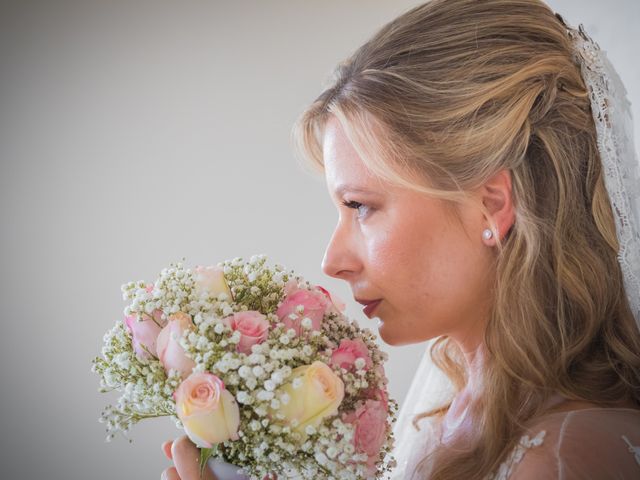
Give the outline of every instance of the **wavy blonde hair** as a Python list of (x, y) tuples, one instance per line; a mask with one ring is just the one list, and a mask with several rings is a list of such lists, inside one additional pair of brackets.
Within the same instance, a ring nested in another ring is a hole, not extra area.
[[(375, 173), (392, 182), (448, 201), (453, 207), (502, 168), (511, 171), (516, 222), (498, 247), (493, 307), (484, 337), (486, 356), (481, 395), (472, 401), (469, 412), (475, 425), (474, 437), (445, 451), (443, 446), (428, 461), (432, 479), (476, 479), (495, 470), (525, 429), (527, 422), (543, 412), (545, 402), (555, 391), (568, 398), (614, 407), (623, 399), (640, 407), (640, 338), (625, 292), (617, 256), (618, 246), (611, 206), (604, 186), (589, 98), (563, 22), (540, 0), (435, 0), (410, 10), (381, 28), (374, 36), (337, 67), (330, 84), (303, 113), (294, 127), (293, 138), (304, 157), (322, 168), (322, 135), (329, 116), (336, 116), (365, 163)], [(447, 374), (458, 392), (464, 387), (468, 376), (467, 367), (457, 345), (445, 336), (438, 338), (429, 352), (435, 364)], [(451, 402), (417, 417), (441, 418)]]

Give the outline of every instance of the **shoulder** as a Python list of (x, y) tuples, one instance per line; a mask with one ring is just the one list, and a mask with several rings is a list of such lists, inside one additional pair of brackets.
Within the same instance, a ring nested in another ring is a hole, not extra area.
[[(530, 423), (529, 434), (523, 438), (539, 438), (543, 440), (520, 450), (522, 454), (514, 456), (509, 475), (504, 477), (513, 480), (525, 480), (542, 478), (574, 480), (586, 478), (609, 479), (640, 478), (640, 410), (620, 408), (600, 408), (596, 407), (544, 415)], [(512, 452), (519, 451), (517, 446)], [(522, 447), (522, 438), (519, 446)]]

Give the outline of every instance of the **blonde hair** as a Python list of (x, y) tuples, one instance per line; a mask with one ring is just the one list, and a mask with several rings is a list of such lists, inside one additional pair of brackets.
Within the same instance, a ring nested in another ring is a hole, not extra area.
[[(447, 450), (442, 447), (429, 460), (432, 479), (482, 478), (497, 467), (525, 429), (526, 423), (543, 412), (544, 403), (555, 391), (568, 398), (612, 407), (624, 399), (640, 407), (640, 337), (627, 301), (617, 257), (618, 245), (610, 203), (603, 181), (588, 93), (575, 60), (565, 26), (541, 0), (435, 0), (410, 10), (383, 27), (336, 69), (330, 85), (299, 117), (292, 134), (304, 157), (322, 167), (322, 132), (329, 117), (336, 117), (367, 166), (375, 173), (392, 182), (447, 200), (454, 205), (502, 168), (511, 172), (516, 221), (498, 249), (493, 307), (483, 340), (486, 352), (481, 395), (472, 401), (469, 413), (475, 425), (474, 437)], [(469, 376), (461, 352), (449, 337), (439, 337), (430, 352), (433, 362), (447, 374), (459, 392)], [(451, 403), (418, 416), (441, 418)]]

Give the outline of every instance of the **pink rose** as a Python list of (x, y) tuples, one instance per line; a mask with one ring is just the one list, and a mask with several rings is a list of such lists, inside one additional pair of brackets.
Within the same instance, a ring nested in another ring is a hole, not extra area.
[(320, 286), (316, 286), (330, 301), (334, 308), (334, 313), (339, 313), (344, 312), (346, 306), (345, 302), (338, 297), (334, 294), (332, 294), (327, 290)]
[(366, 454), (370, 457), (367, 463), (369, 470), (367, 475), (373, 475), (376, 469), (375, 465), (378, 460), (381, 449), (386, 440), (387, 434), (387, 417), (388, 413), (385, 406), (382, 402), (373, 400), (368, 400), (353, 412), (343, 416), (343, 421), (350, 423), (355, 426), (354, 446), (357, 452)]
[(377, 365), (375, 369), (375, 370), (377, 373), (382, 382), (385, 384), (389, 381), (388, 380), (385, 373), (384, 367), (381, 365)]
[(360, 338), (354, 340), (348, 339), (341, 340), (339, 347), (332, 353), (331, 364), (335, 365), (348, 370), (353, 367), (357, 358), (361, 358), (365, 361), (364, 369), (367, 370), (371, 367), (373, 363), (370, 357), (369, 351), (366, 345)]
[(369, 387), (364, 393), (367, 399), (375, 400), (380, 402), (385, 410), (388, 411), (388, 395), (387, 391), (381, 388), (377, 387)]
[(148, 359), (153, 356), (157, 356), (156, 342), (161, 329), (166, 325), (166, 320), (162, 320), (162, 312), (159, 310), (155, 310), (152, 316), (145, 314), (141, 314), (141, 319), (139, 322), (136, 314), (124, 317), (124, 322), (132, 337), (132, 343), (137, 357), (141, 359)]
[(242, 311), (224, 319), (222, 321), (234, 331), (239, 331), (241, 335), (240, 340), (237, 346), (237, 351), (241, 353), (250, 354), (252, 345), (263, 343), (268, 336), (270, 324), (265, 315), (255, 311)]
[(294, 282), (289, 282), (285, 287), (286, 296), (277, 310), (276, 314), (285, 325), (286, 329), (294, 329), (299, 336), (301, 332), (301, 323), (304, 318), (309, 318), (311, 321), (311, 331), (320, 331), (324, 315), (328, 310), (331, 304), (326, 295), (319, 291), (312, 291), (302, 288), (297, 287)]
[(194, 327), (191, 317), (182, 311), (170, 316), (167, 324), (160, 332), (157, 339), (157, 353), (159, 360), (162, 364), (167, 372), (171, 369), (177, 369), (181, 374), (182, 378), (188, 377), (196, 363), (190, 358), (186, 354), (179, 342), (184, 332)]
[(215, 444), (228, 440), (237, 440), (240, 421), (240, 415), (239, 408), (232, 394), (226, 390), (222, 381), (216, 376), (210, 373), (191, 373), (180, 385), (174, 394), (177, 416), (181, 421), (189, 438), (200, 448), (211, 448)]

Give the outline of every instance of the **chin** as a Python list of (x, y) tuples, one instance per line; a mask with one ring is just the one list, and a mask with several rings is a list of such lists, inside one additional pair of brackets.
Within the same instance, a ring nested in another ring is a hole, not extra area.
[(409, 344), (414, 343), (401, 335), (398, 335), (399, 332), (394, 332), (392, 328), (381, 320), (378, 329), (382, 341), (388, 345), (393, 346), (400, 346)]
[(385, 323), (380, 319), (378, 330), (380, 337), (385, 344), (392, 346), (402, 346), (420, 343), (427, 341), (438, 335), (432, 335), (426, 338), (423, 338), (415, 336), (415, 331), (413, 337), (408, 329), (399, 329)]

